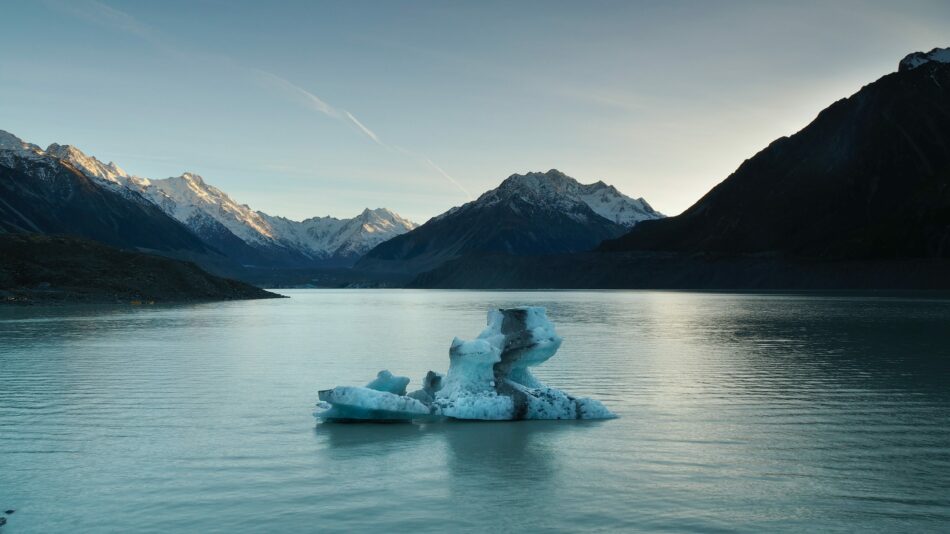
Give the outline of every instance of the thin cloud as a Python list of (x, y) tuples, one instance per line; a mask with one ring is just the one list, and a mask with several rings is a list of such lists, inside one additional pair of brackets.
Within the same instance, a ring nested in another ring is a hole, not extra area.
[(101, 26), (115, 29), (144, 38), (151, 39), (154, 35), (149, 28), (130, 15), (95, 0), (74, 0), (70, 1), (56, 0), (47, 0), (45, 4), (77, 17)]
[(152, 28), (127, 13), (96, 0), (45, 0), (45, 4), (49, 7), (85, 21), (105, 28), (128, 34), (141, 39), (164, 51), (174, 53), (174, 49), (165, 43)]
[(404, 148), (384, 142), (376, 133), (356, 118), (353, 114), (346, 110), (334, 107), (316, 95), (276, 74), (258, 69), (251, 69), (260, 79), (290, 95), (294, 100), (310, 109), (353, 126), (376, 144), (388, 150), (406, 155), (433, 170), (464, 194), (470, 200), (474, 197), (454, 178), (429, 158), (423, 155), (417, 154)]
[[(264, 70), (242, 66), (229, 57), (221, 56), (217, 60), (251, 73), (254, 78), (290, 97), (294, 101), (310, 110), (323, 114), (356, 129), (379, 146), (391, 151), (403, 153), (415, 159), (425, 166), (433, 170), (456, 187), (470, 199), (473, 198), (463, 186), (429, 158), (383, 142), (377, 134), (348, 111), (333, 106), (318, 96), (282, 77)], [(127, 13), (95, 0), (46, 0), (47, 5), (81, 19), (94, 24), (141, 38), (157, 48), (178, 56), (190, 56), (179, 49), (169, 45), (156, 31)]]
[(303, 106), (345, 123), (350, 126), (354, 126), (359, 131), (375, 143), (386, 148), (392, 148), (380, 141), (376, 133), (359, 121), (353, 114), (346, 110), (334, 107), (316, 95), (282, 77), (270, 72), (258, 69), (249, 69), (256, 78), (266, 86), (277, 90), (288, 96), (292, 100)]

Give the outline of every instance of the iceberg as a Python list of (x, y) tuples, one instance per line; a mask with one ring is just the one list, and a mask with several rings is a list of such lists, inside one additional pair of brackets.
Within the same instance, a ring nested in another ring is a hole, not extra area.
[(320, 391), (315, 417), (328, 422), (380, 422), (461, 420), (595, 419), (608, 419), (617, 417), (597, 400), (574, 397), (558, 389), (547, 386), (531, 374), (529, 368), (542, 364), (556, 353), (562, 342), (541, 306), (489, 310), (486, 329), (474, 340), (454, 339), (449, 350), (449, 369), (445, 375), (432, 371), (427, 372), (421, 389), (407, 393), (409, 378), (394, 375), (388, 370), (380, 371), (375, 379), (364, 386), (342, 386)]

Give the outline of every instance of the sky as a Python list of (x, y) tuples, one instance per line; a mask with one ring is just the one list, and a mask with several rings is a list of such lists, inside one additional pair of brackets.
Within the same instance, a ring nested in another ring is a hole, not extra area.
[(600, 179), (670, 215), (680, 213), (772, 140), (803, 128), (824, 108), (895, 69), (908, 52), (950, 46), (950, 2), (768, 1), (501, 1), (249, 2), (231, 1), (5, 0), (0, 25), (0, 128), (38, 145), (69, 144), (140, 177), (161, 178), (192, 171), (254, 209), (296, 219), (325, 215), (350, 218), (365, 208), (386, 207), (419, 222), (478, 196), (512, 174), (556, 168), (587, 184)]

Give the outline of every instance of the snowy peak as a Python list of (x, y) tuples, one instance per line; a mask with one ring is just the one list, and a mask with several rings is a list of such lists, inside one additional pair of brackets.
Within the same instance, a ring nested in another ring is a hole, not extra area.
[(366, 208), (356, 217), (349, 219), (339, 219), (332, 217), (314, 217), (299, 222), (280, 217), (272, 217), (265, 214), (261, 214), (275, 230), (282, 242), (315, 256), (342, 257), (356, 258), (384, 241), (407, 232), (418, 226), (414, 223), (385, 208), (373, 209)]
[(152, 181), (146, 192), (156, 191), (151, 197), (176, 219), (190, 225), (199, 225), (204, 217), (215, 220), (244, 242), (253, 245), (277, 246), (297, 251), (312, 259), (359, 255), (386, 239), (413, 229), (417, 225), (384, 208), (372, 210), (367, 208), (357, 217), (350, 219), (339, 219), (332, 217), (314, 217), (300, 222), (255, 211), (244, 204), (239, 204), (221, 190), (206, 183), (201, 176), (193, 173), (185, 173), (178, 177)]
[(54, 143), (44, 150), (0, 129), (0, 164), (8, 165), (26, 159), (70, 167), (103, 186), (121, 194), (130, 200), (156, 206), (166, 214), (184, 225), (207, 244), (227, 254), (229, 250), (253, 264), (308, 266), (314, 261), (339, 260), (351, 261), (383, 241), (412, 229), (418, 226), (385, 208), (367, 209), (353, 219), (339, 219), (332, 217), (318, 217), (299, 222), (255, 211), (245, 204), (239, 204), (223, 191), (209, 184), (198, 173), (186, 172), (179, 176), (154, 180), (131, 175), (113, 162), (105, 163), (73, 146)]
[(400, 233), (415, 228), (417, 224), (409, 220), (402, 217), (386, 208), (378, 208), (373, 210), (366, 208), (356, 219), (362, 224), (363, 230), (369, 233), (375, 233), (391, 231), (400, 231)]
[(21, 150), (25, 148), (26, 144), (18, 137), (6, 131), (0, 130), (0, 149), (9, 150)]
[(263, 217), (245, 205), (239, 204), (223, 191), (206, 183), (201, 176), (194, 173), (186, 172), (180, 176), (157, 180), (151, 180), (142, 192), (176, 219), (186, 224), (203, 217), (209, 217), (222, 225), (243, 241), (250, 243), (267, 243), (276, 239), (272, 228)]
[(361, 214), (354, 219), (355, 227), (350, 229), (349, 241), (352, 245), (344, 247), (348, 254), (362, 254), (384, 241), (417, 228), (417, 224), (385, 208), (379, 208), (372, 210), (366, 208)]
[(300, 222), (252, 210), (246, 204), (240, 204), (219, 189), (205, 182), (201, 176), (194, 173), (185, 173), (178, 177), (152, 181), (144, 193), (175, 218), (193, 228), (200, 233), (210, 219), (222, 225), (243, 242), (256, 247), (277, 248), (314, 260), (338, 258), (355, 258), (385, 240), (415, 228), (415, 224), (384, 208), (373, 210), (366, 209), (357, 217), (350, 219), (339, 219), (332, 217), (313, 217)]
[(498, 188), (487, 192), (480, 196), (478, 200), (484, 199), (489, 201), (517, 196), (536, 202), (554, 202), (561, 196), (571, 196), (581, 185), (577, 181), (556, 169), (552, 169), (546, 172), (530, 172), (523, 175), (513, 174), (503, 181)]
[(656, 211), (642, 198), (634, 199), (619, 192), (616, 188), (601, 181), (590, 184), (582, 184), (557, 169), (552, 169), (546, 172), (531, 172), (523, 175), (515, 174), (509, 177), (497, 188), (483, 194), (471, 204), (486, 206), (516, 198), (535, 205), (569, 212), (579, 204), (585, 205), (598, 215), (610, 221), (629, 228), (643, 220), (663, 218), (662, 214)]
[(43, 155), (43, 151), (36, 145), (25, 142), (15, 135), (0, 129), (0, 150), (10, 151), (21, 156), (32, 156)]
[(950, 48), (935, 48), (928, 52), (915, 52), (908, 55), (900, 61), (898, 72), (908, 71), (930, 62), (946, 63), (950, 63)]
[(102, 181), (112, 185), (127, 186), (132, 177), (114, 163), (105, 164), (96, 158), (87, 155), (72, 145), (62, 145), (54, 143), (46, 148), (46, 153), (70, 164), (88, 177)]

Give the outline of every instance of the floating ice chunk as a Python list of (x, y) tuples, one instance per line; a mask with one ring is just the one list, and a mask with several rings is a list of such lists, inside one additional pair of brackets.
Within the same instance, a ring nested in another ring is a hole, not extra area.
[(483, 339), (464, 341), (455, 337), (449, 351), (450, 365), (449, 370), (443, 382), (443, 387), (436, 397), (456, 395), (461, 392), (475, 392), (490, 391), (494, 386), (494, 366), (501, 361), (501, 348)]
[(617, 417), (598, 400), (587, 398), (577, 398), (575, 401), (578, 409), (579, 419), (612, 419)]
[(320, 399), (325, 404), (316, 415), (326, 420), (407, 420), (440, 416), (458, 419), (482, 420), (559, 419), (606, 419), (617, 417), (597, 400), (574, 397), (560, 390), (546, 386), (531, 374), (528, 368), (545, 362), (555, 354), (563, 342), (541, 307), (524, 307), (489, 311), (488, 325), (476, 339), (468, 341), (455, 338), (449, 350), (450, 366), (445, 377), (430, 370), (423, 382), (423, 388), (406, 395), (407, 378), (395, 376), (384, 370), (365, 388), (338, 388), (320, 392)]
[(514, 404), (511, 397), (498, 395), (495, 391), (486, 391), (484, 392), (467, 392), (462, 394), (437, 398), (433, 404), (435, 414), (462, 420), (514, 420)]
[(395, 376), (389, 370), (382, 370), (377, 374), (377, 378), (366, 385), (366, 388), (391, 393), (397, 395), (405, 395), (407, 387), (410, 382), (408, 377)]
[(439, 373), (429, 370), (423, 381), (423, 388), (408, 394), (408, 396), (424, 403), (427, 405), (433, 401), (437, 392), (441, 390), (443, 386), (443, 375)]
[(399, 395), (366, 387), (348, 387), (345, 386), (319, 392), (319, 400), (330, 406), (314, 414), (323, 420), (336, 421), (364, 420), (383, 421), (394, 421), (409, 420), (430, 414), (430, 409), (420, 401), (403, 395)]

